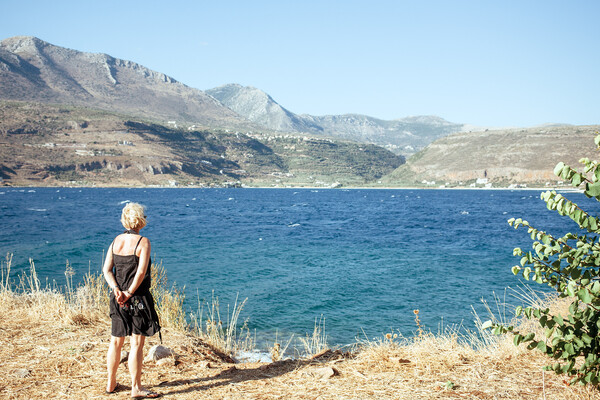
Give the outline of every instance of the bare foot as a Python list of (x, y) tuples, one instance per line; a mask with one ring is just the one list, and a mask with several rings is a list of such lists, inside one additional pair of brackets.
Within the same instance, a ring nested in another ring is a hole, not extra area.
[(123, 390), (123, 386), (118, 383), (115, 382), (114, 386), (111, 386), (111, 382), (107, 385), (106, 394), (110, 394), (119, 392), (119, 391)]
[(139, 390), (132, 390), (131, 398), (134, 399), (158, 398), (162, 396), (162, 394), (153, 392), (145, 389), (144, 387), (143, 389)]

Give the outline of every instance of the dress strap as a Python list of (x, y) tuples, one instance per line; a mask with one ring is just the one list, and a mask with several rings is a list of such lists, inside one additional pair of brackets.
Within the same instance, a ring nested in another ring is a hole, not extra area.
[(134, 250), (134, 254), (132, 255), (136, 255), (137, 248), (143, 237), (141, 235), (140, 238), (137, 243)]

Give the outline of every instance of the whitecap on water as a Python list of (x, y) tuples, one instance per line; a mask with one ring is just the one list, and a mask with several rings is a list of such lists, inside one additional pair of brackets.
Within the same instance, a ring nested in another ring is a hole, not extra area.
[(461, 215), (469, 215), (469, 212), (467, 211), (461, 211)]
[(129, 200), (125, 200), (123, 201), (122, 201), (118, 204), (123, 204), (128, 203), (131, 201)]
[(301, 225), (298, 223), (291, 223), (286, 226), (291, 227), (297, 227)]
[(28, 208), (28, 210), (33, 211), (39, 212), (43, 212), (47, 211), (47, 209), (35, 208)]
[(195, 196), (193, 199), (192, 197), (192, 201), (195, 201), (196, 200)]
[(227, 199), (229, 200), (227, 201), (231, 201), (235, 199), (231, 197)]
[(271, 355), (265, 352), (251, 351), (241, 351), (236, 353), (234, 358), (239, 362), (256, 362), (269, 363), (273, 361)]
[(28, 193), (34, 193), (37, 191), (33, 190), (28, 190)]

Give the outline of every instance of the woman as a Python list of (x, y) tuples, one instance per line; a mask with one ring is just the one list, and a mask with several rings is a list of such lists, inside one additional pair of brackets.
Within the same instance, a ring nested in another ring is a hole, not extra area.
[(136, 203), (128, 203), (122, 210), (121, 222), (126, 231), (115, 238), (108, 249), (103, 268), (103, 274), (111, 290), (110, 299), (110, 314), (112, 322), (110, 343), (107, 356), (108, 379), (106, 393), (113, 393), (121, 388), (115, 379), (121, 356), (121, 351), (126, 336), (130, 336), (130, 342), (131, 346), (128, 363), (132, 383), (131, 390), (131, 398), (158, 398), (160, 394), (149, 391), (141, 386), (141, 378), (143, 355), (143, 348), (146, 336), (151, 336), (160, 331), (160, 327), (152, 296), (150, 292), (151, 275), (150, 242), (147, 238), (141, 236), (139, 232), (146, 224), (146, 216), (144, 212), (144, 207)]

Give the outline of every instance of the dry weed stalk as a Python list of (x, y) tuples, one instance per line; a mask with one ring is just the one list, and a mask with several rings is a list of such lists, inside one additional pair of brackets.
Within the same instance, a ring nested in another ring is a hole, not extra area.
[[(245, 299), (240, 303), (237, 295), (232, 312), (227, 306), (227, 319), (225, 327), (221, 318), (219, 299), (212, 291), (210, 305), (207, 301), (198, 305), (198, 316), (192, 314), (191, 317), (194, 322), (196, 334), (208, 343), (217, 348), (226, 354), (236, 355), (236, 353), (254, 350), (255, 340), (248, 327), (248, 320), (245, 320), (239, 330), (239, 338), (238, 335), (238, 321), (247, 299)], [(207, 310), (206, 317), (206, 321), (203, 320), (205, 306)]]
[(303, 356), (306, 357), (317, 354), (329, 348), (327, 341), (327, 336), (325, 332), (325, 318), (322, 314), (319, 319), (315, 318), (315, 323), (313, 331), (311, 336), (301, 337), (298, 338), (302, 345), (304, 349)]

